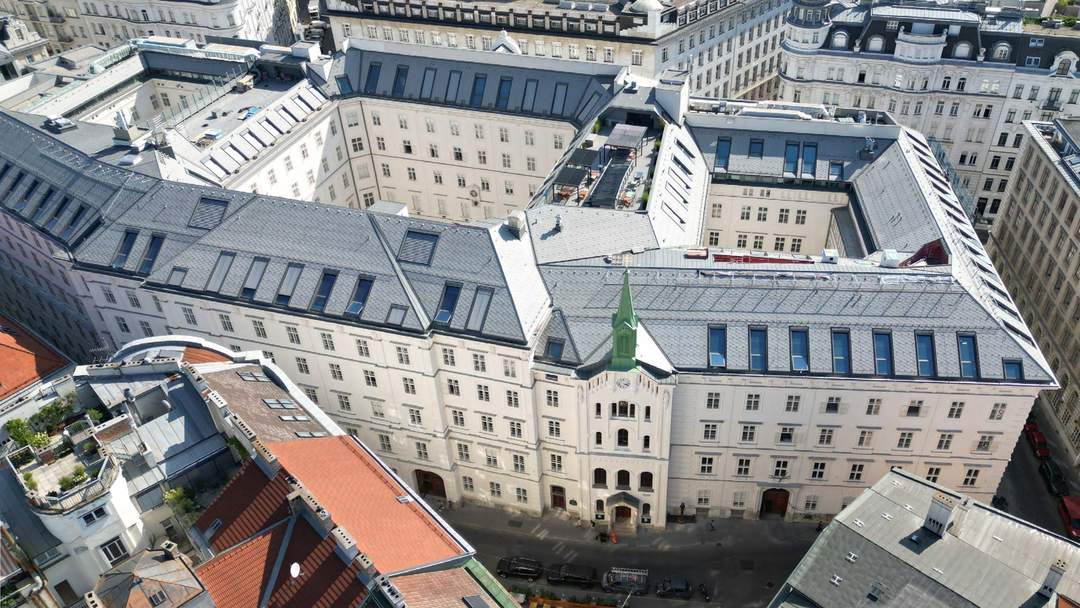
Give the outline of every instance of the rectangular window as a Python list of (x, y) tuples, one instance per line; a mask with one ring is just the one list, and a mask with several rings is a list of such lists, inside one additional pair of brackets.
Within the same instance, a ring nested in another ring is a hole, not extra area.
[(714, 170), (723, 171), (727, 171), (729, 162), (731, 143), (730, 139), (723, 138), (717, 140), (717, 147), (714, 162)]
[(791, 368), (792, 372), (809, 372), (808, 357), (808, 329), (791, 329), (790, 334)]
[(849, 481), (860, 481), (862, 477), (864, 471), (865, 465), (861, 463), (852, 464), (849, 474)]
[(829, 165), (829, 181), (841, 181), (843, 178), (843, 163), (838, 161), (832, 161)]
[(751, 460), (748, 458), (741, 458), (737, 460), (736, 472), (736, 476), (749, 476), (751, 467)]
[(979, 374), (976, 339), (974, 335), (957, 335), (960, 372), (961, 378), (977, 378)]
[(1023, 380), (1023, 373), (1022, 362), (1018, 360), (1003, 360), (1003, 374), (1005, 380), (1014, 380), (1016, 381)]
[(932, 334), (924, 333), (917, 333), (915, 336), (918, 375), (922, 377), (932, 377), (936, 376), (936, 363), (934, 346)]
[(453, 315), (460, 293), (460, 286), (447, 284), (444, 288), (444, 291), (434, 319), (434, 323), (445, 324), (449, 324)]
[(115, 565), (123, 561), (128, 558), (128, 551), (120, 537), (115, 537), (99, 547), (110, 565)]
[(328, 301), (338, 276), (336, 271), (324, 270), (319, 282), (317, 289), (310, 306), (310, 310), (314, 312), (323, 312)]
[(138, 235), (137, 231), (129, 230), (125, 232), (119, 247), (110, 265), (114, 268), (122, 268), (125, 264), (130, 254), (136, 239)]
[(786, 177), (795, 177), (798, 166), (799, 146), (797, 143), (786, 143), (783, 172)]
[(832, 330), (832, 348), (833, 372), (837, 374), (851, 374), (850, 349), (850, 334), (846, 331)]
[(873, 334), (873, 341), (875, 365), (875, 375), (890, 376), (893, 372), (893, 358), (891, 334), (884, 332), (875, 331)]
[(817, 144), (804, 144), (802, 151), (802, 170), (800, 176), (803, 178), (814, 179), (816, 175)]
[(913, 438), (913, 432), (908, 431), (904, 431), (899, 433), (897, 445), (897, 449), (910, 449)]
[(767, 368), (767, 330), (764, 328), (751, 328), (749, 331), (749, 370), (756, 371), (764, 372)]
[(709, 326), (709, 367), (713, 367), (722, 368), (726, 367), (726, 354), (727, 350), (726, 327), (720, 326)]
[(700, 459), (699, 470), (700, 474), (713, 474), (714, 458), (711, 456), (702, 456)]
[(275, 298), (275, 304), (282, 306), (288, 305), (299, 279), (303, 266), (295, 263), (290, 263), (287, 267)]
[(370, 293), (373, 285), (373, 280), (361, 277), (357, 281), (351, 300), (344, 313), (348, 317), (359, 318), (363, 311)]
[(470, 105), (474, 107), (480, 107), (484, 95), (486, 84), (486, 74), (477, 74), (474, 77), (470, 98)]

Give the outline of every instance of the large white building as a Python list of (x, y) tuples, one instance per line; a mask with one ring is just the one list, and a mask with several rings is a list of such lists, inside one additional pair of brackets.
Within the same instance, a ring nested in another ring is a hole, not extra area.
[(0, 0), (0, 11), (9, 12), (24, 20), (39, 35), (47, 41), (51, 53), (59, 53), (86, 45), (111, 47), (136, 38), (161, 37), (188, 39), (202, 43), (215, 39), (241, 38), (280, 44), (290, 44), (299, 38), (300, 26), (296, 2), (281, 0), (240, 0), (177, 2), (170, 0), (116, 0), (109, 2), (94, 0)]
[(321, 13), (330, 23), (334, 39), (342, 49), (344, 41), (352, 37), (435, 47), (490, 50), (503, 46), (508, 32), (511, 46), (524, 54), (627, 67), (636, 75), (654, 77), (669, 69), (688, 70), (691, 93), (714, 97), (773, 98), (784, 13), (791, 4), (785, 0), (754, 0), (743, 2), (724, 0), (663, 1), (659, 0), (615, 0), (572, 5), (540, 3), (534, 1), (449, 3), (429, 2), (421, 5), (400, 1), (387, 3), (328, 0), (321, 2)]
[(1061, 438), (1069, 460), (1075, 465), (1080, 462), (1080, 342), (1080, 304), (1075, 296), (1080, 290), (1080, 272), (1075, 268), (1080, 244), (1075, 226), (1080, 202), (1080, 178), (1075, 161), (1080, 150), (1080, 120), (1060, 119), (1050, 123), (1026, 123), (1027, 142), (1022, 150), (1014, 181), (1002, 211), (1002, 222), (995, 224), (990, 251), (1006, 285), (1017, 295), (1018, 309), (1029, 323), (1034, 337), (1047, 357), (1062, 389), (1044, 393), (1040, 401), (1044, 408), (1050, 429)]
[[(902, 466), (979, 496), (992, 496), (1035, 394), (1056, 383), (923, 138), (880, 112), (832, 111), (810, 104), (741, 103), (689, 97), (685, 73), (668, 71), (655, 86), (609, 80), (595, 133), (586, 120), (523, 212), (461, 225), (272, 196), (164, 179), (137, 162), (128, 169), (113, 156), (87, 153), (95, 125), (47, 122), (38, 116), (0, 114), (5, 129), (21, 135), (0, 141), (0, 196), (11, 231), (35, 234), (34, 251), (48, 250), (88, 311), (84, 318), (107, 343), (160, 334), (188, 333), (271, 357), (343, 428), (359, 435), (423, 493), (453, 501), (478, 501), (532, 512), (562, 508), (579, 517), (662, 525), (667, 513), (804, 517), (833, 515), (892, 466)], [(535, 82), (553, 78), (530, 58), (484, 85), (468, 63), (413, 69), (417, 58), (368, 46), (313, 85), (330, 105), (351, 103), (342, 86), (369, 82), (373, 64), (380, 68), (374, 85), (439, 90), (454, 81), (496, 104), (503, 90), (514, 108)], [(546, 105), (558, 97), (557, 87), (544, 91)]]
[(820, 0), (799, 0), (789, 12), (786, 21), (787, 33), (781, 47), (779, 99), (887, 111), (901, 124), (919, 131), (941, 144), (956, 175), (972, 198), (970, 204), (977, 224), (990, 222), (999, 211), (1026, 136), (1022, 121), (1047, 119), (1080, 111), (1080, 85), (1076, 81), (1080, 40), (1076, 31), (1023, 24), (1020, 11), (974, 4), (917, 3), (884, 1), (850, 4)]

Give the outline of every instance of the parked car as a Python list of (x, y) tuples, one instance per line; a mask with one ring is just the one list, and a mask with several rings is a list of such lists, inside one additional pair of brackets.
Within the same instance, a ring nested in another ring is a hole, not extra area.
[(1062, 497), (1068, 495), (1068, 486), (1063, 473), (1058, 465), (1053, 460), (1044, 460), (1039, 467), (1039, 471), (1044, 481), (1049, 492), (1056, 496)]
[(504, 557), (499, 560), (496, 569), (497, 574), (502, 577), (506, 577), (510, 576), (527, 579), (531, 581), (535, 580), (543, 575), (544, 569), (542, 565), (539, 561), (525, 557)]
[(1041, 459), (1047, 459), (1050, 455), (1049, 449), (1044, 435), (1039, 430), (1031, 430), (1026, 433), (1028, 441), (1037, 457)]
[(657, 585), (656, 594), (659, 597), (671, 597), (687, 599), (691, 599), (696, 591), (694, 586), (687, 579), (681, 578), (673, 578), (669, 577), (664, 579)]
[(614, 593), (625, 594), (644, 595), (648, 593), (650, 589), (648, 571), (643, 569), (611, 568), (601, 578), (601, 586), (604, 591)]
[(595, 585), (598, 579), (598, 574), (596, 569), (585, 565), (564, 563), (551, 566), (547, 573), (547, 582), (550, 584), (558, 584), (575, 585), (585, 589), (590, 588)]
[(1038, 431), (1039, 429), (1038, 425), (1035, 421), (1033, 417), (1029, 417), (1025, 423), (1023, 427), (1023, 432), (1026, 434), (1031, 431)]
[(1066, 531), (1066, 535), (1075, 540), (1080, 540), (1080, 498), (1071, 496), (1065, 496), (1060, 499), (1058, 506), (1058, 511)]

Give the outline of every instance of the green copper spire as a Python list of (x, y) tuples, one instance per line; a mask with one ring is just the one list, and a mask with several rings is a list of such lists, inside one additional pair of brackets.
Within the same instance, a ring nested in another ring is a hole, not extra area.
[(608, 369), (615, 371), (628, 371), (636, 368), (636, 335), (638, 324), (638, 317), (634, 311), (629, 279), (629, 271), (625, 270), (623, 277), (623, 283), (618, 311), (613, 315), (612, 326), (612, 354)]

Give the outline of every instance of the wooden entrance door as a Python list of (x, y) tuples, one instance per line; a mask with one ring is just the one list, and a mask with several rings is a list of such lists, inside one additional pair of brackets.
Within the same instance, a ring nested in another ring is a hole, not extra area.
[(427, 471), (417, 469), (415, 473), (418, 493), (424, 496), (431, 496), (446, 499), (445, 485), (442, 478), (437, 474)]
[(615, 509), (615, 518), (616, 522), (628, 520), (632, 517), (632, 512), (629, 506), (617, 506)]
[(565, 489), (560, 486), (551, 486), (551, 507), (557, 509), (565, 509), (566, 507)]
[(786, 513), (790, 496), (789, 491), (782, 489), (769, 489), (764, 492), (762, 496), (760, 515), (763, 517), (769, 515), (776, 515), (783, 517)]

